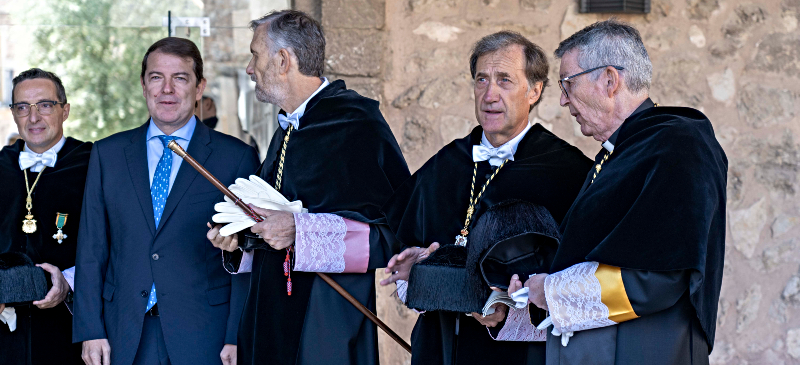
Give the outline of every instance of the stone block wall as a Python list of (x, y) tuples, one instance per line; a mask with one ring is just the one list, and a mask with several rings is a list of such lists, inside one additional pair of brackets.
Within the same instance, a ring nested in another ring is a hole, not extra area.
[[(793, 0), (766, 0), (755, 2), (720, 0), (653, 0), (651, 14), (615, 16), (636, 26), (642, 34), (654, 66), (652, 98), (663, 105), (691, 106), (706, 112), (729, 159), (727, 248), (724, 280), (719, 309), (717, 344), (710, 361), (714, 364), (800, 364), (800, 177), (800, 102), (800, 32), (797, 27), (800, 2)], [(542, 124), (592, 157), (601, 149), (597, 142), (581, 135), (573, 118), (559, 105), (558, 62), (551, 56), (560, 41), (588, 24), (608, 18), (608, 14), (578, 14), (576, 3), (541, 0), (385, 0), (383, 17), (374, 14), (373, 2), (349, 0), (322, 0), (323, 20), (328, 32), (330, 73), (369, 78), (369, 87), (361, 90), (382, 102), (382, 109), (399, 142), (413, 172), (447, 142), (465, 135), (476, 123), (468, 60), (471, 46), (484, 35), (504, 29), (516, 30), (544, 48), (551, 60), (550, 86), (544, 91), (542, 103), (530, 114), (530, 119)], [(405, 335), (417, 316), (389, 297), (392, 291), (382, 287), (379, 291), (379, 315)], [(409, 358), (394, 344), (383, 340), (381, 351), (383, 364), (408, 364)], [(384, 51), (366, 56), (362, 50), (384, 44)]]
[[(712, 364), (800, 364), (800, 147), (800, 31), (798, 27), (799, 0), (652, 0), (651, 13), (644, 15), (615, 15), (639, 28), (653, 62), (654, 75), (651, 96), (658, 104), (696, 107), (708, 115), (729, 160), (727, 235), (723, 288), (719, 308), (717, 344), (711, 358)], [(327, 34), (326, 77), (344, 79), (349, 87), (381, 102), (382, 111), (400, 143), (412, 172), (450, 140), (466, 135), (476, 124), (468, 60), (471, 46), (484, 35), (504, 29), (516, 30), (544, 48), (551, 61), (550, 83), (530, 117), (592, 157), (601, 149), (598, 143), (581, 135), (574, 120), (559, 104), (558, 65), (552, 54), (560, 41), (588, 24), (608, 18), (609, 14), (578, 14), (576, 2), (544, 0), (294, 0), (291, 5), (320, 19)], [(208, 40), (204, 48), (209, 75), (232, 78), (249, 58), (234, 40), (239, 29), (231, 28), (228, 36)], [(378, 315), (408, 340), (416, 316), (391, 297), (393, 288), (378, 287)], [(252, 17), (263, 0), (204, 0), (213, 25), (244, 26), (235, 12), (247, 10)], [(381, 333), (381, 364), (408, 364), (410, 356)], [(379, 270), (377, 279), (386, 276)], [(245, 29), (247, 43), (251, 34)]]

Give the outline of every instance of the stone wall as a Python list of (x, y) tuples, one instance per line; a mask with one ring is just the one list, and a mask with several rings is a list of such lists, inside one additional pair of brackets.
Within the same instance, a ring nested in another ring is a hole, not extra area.
[[(800, 165), (800, 126), (795, 118), (800, 114), (800, 32), (797, 28), (800, 3), (796, 0), (766, 0), (755, 2), (720, 0), (653, 0), (650, 15), (616, 15), (640, 29), (655, 67), (651, 97), (660, 104), (696, 107), (708, 115), (729, 158), (727, 250), (722, 293), (719, 308), (717, 344), (711, 358), (712, 364), (800, 364), (800, 202), (798, 198)], [(468, 60), (471, 45), (485, 34), (504, 29), (517, 30), (545, 49), (551, 56), (551, 85), (544, 92), (543, 101), (529, 116), (592, 157), (600, 148), (596, 142), (580, 135), (575, 121), (558, 103), (558, 64), (551, 54), (560, 41), (585, 26), (609, 15), (579, 14), (575, 3), (544, 0), (379, 0), (322, 0), (322, 20), (328, 35), (328, 65), (331, 76), (344, 76), (350, 87), (381, 101), (382, 109), (399, 142), (413, 171), (451, 139), (462, 137), (476, 124)], [(416, 317), (390, 297), (391, 289), (379, 289), (379, 315), (407, 337)], [(398, 346), (382, 338), (382, 364), (405, 364), (409, 359)]]
[[(717, 344), (710, 361), (714, 364), (800, 364), (800, 183), (800, 124), (795, 120), (800, 111), (800, 31), (798, 27), (799, 0), (763, 0), (756, 2), (725, 0), (652, 0), (652, 13), (645, 15), (616, 15), (640, 29), (654, 65), (654, 75), (651, 95), (656, 103), (695, 107), (708, 114), (729, 160), (728, 221), (725, 273), (719, 309)], [(594, 140), (581, 136), (572, 117), (558, 103), (559, 91), (555, 83), (559, 67), (551, 54), (561, 40), (585, 26), (609, 15), (578, 14), (576, 3), (547, 0), (294, 0), (291, 5), (321, 20), (327, 35), (327, 77), (344, 79), (349, 87), (381, 102), (381, 107), (400, 144), (413, 172), (448, 141), (465, 135), (476, 124), (468, 59), (471, 45), (483, 36), (504, 29), (516, 30), (544, 48), (551, 58), (550, 86), (543, 93), (543, 101), (529, 116), (592, 157), (601, 148)], [(212, 80), (209, 88), (218, 95), (236, 91), (236, 69), (243, 69), (249, 57), (246, 52), (251, 33), (245, 28), (231, 28), (206, 41), (204, 51)], [(265, 8), (263, 0), (204, 0), (213, 26), (243, 26)], [(378, 287), (378, 315), (408, 340), (416, 315), (395, 301), (391, 288)], [(409, 358), (402, 349), (380, 333), (382, 364), (408, 364)], [(235, 107), (228, 110), (233, 119)]]

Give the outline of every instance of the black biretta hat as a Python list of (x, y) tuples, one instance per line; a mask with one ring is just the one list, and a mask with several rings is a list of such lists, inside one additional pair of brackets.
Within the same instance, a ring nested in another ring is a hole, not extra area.
[(492, 286), (507, 290), (512, 274), (518, 274), (523, 282), (530, 274), (547, 272), (559, 245), (558, 226), (549, 211), (542, 206), (518, 200), (512, 200), (493, 205), (478, 219), (471, 233), (466, 247), (449, 244), (443, 245), (426, 259), (412, 266), (410, 273), (406, 305), (411, 308), (428, 311), (480, 312), (489, 296)]
[(35, 266), (31, 259), (23, 253), (15, 252), (5, 252), (0, 255), (0, 303), (5, 303), (10, 306), (14, 304), (26, 304), (36, 300), (41, 300), (46, 296), (48, 289), (48, 280), (44, 270), (39, 267)]
[(558, 231), (558, 225), (548, 210), (543, 206), (518, 200), (513, 200), (500, 203), (490, 208), (479, 220), (472, 232), (472, 240), (466, 267), (474, 270), (478, 268), (479, 274), (488, 286), (507, 290), (512, 275), (517, 274), (523, 283), (531, 274), (548, 272), (560, 243), (560, 235)]

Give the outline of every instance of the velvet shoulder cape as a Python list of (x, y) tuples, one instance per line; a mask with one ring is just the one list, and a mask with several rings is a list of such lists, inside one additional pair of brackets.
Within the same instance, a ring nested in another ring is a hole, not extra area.
[[(0, 223), (0, 252), (15, 251), (26, 253), (35, 263), (48, 262), (62, 269), (74, 266), (78, 227), (82, 204), (82, 198), (92, 143), (79, 141), (68, 136), (64, 145), (58, 154), (55, 166), (45, 168), (33, 192), (33, 206), (32, 213), (37, 221), (37, 231), (31, 234), (25, 234), (21, 229), (22, 221), (27, 213), (25, 209), (26, 192), (25, 178), (18, 164), (19, 155), (25, 145), (21, 139), (13, 145), (5, 147), (0, 152), (0, 174), (3, 188), (0, 194), (0, 206), (5, 208), (4, 217)], [(63, 231), (69, 237), (60, 244), (52, 237), (56, 232), (56, 212), (69, 214)], [(33, 184), (38, 173), (28, 172), (29, 183)]]
[[(0, 153), (0, 205), (3, 209), (3, 217), (0, 221), (0, 252), (21, 252), (27, 254), (34, 263), (49, 263), (63, 270), (75, 265), (78, 230), (82, 206), (85, 182), (92, 143), (80, 141), (67, 137), (64, 145), (57, 155), (56, 166), (44, 168), (32, 195), (33, 201), (32, 213), (37, 225), (37, 231), (29, 235), (22, 231), (22, 221), (27, 213), (25, 206), (27, 196), (24, 175), (18, 164), (19, 153), (24, 149), (24, 141), (20, 140), (13, 145), (4, 147)], [(18, 319), (16, 332), (0, 334), (0, 363), (26, 363), (29, 358), (35, 363), (82, 364), (80, 357), (80, 344), (72, 344), (72, 317), (66, 306), (60, 305), (50, 309), (40, 310), (32, 306), (17, 307)], [(62, 231), (68, 236), (60, 244), (52, 236), (57, 232), (56, 221), (57, 212), (69, 214)], [(30, 185), (34, 182), (38, 173), (27, 171)]]
[[(653, 107), (632, 115), (621, 125), (612, 156), (604, 163), (593, 184), (589, 184), (593, 174), (587, 176), (584, 187), (561, 225), (562, 242), (552, 268), (553, 273), (583, 261), (595, 261), (628, 269), (658, 271), (691, 270), (690, 297), (711, 348), (713, 344), (724, 256), (727, 157), (715, 137), (711, 123), (701, 112), (690, 108), (668, 107)], [(597, 158), (603, 157), (607, 151), (601, 150)]]
[[(356, 221), (372, 224), (386, 224), (379, 207), (410, 174), (398, 144), (378, 107), (378, 102), (361, 96), (354, 91), (346, 89), (344, 81), (336, 80), (309, 100), (305, 113), (299, 120), (299, 129), (291, 131), (285, 157), (280, 192), (290, 201), (301, 200), (310, 213), (331, 213)], [(304, 324), (312, 288), (316, 277), (314, 273), (292, 272), (292, 295), (287, 297), (283, 263), (286, 251), (256, 250), (249, 297), (245, 306), (239, 337), (240, 361), (270, 364), (295, 364), (298, 360), (298, 350), (304, 330)], [(258, 173), (264, 180), (274, 186), (280, 159), (280, 154), (286, 131), (279, 127), (272, 140), (264, 161)], [(363, 293), (364, 281), (369, 281), (368, 288), (374, 288), (373, 275), (334, 275), (330, 276), (357, 298), (373, 296), (374, 291)], [(363, 321), (363, 317), (337, 319), (343, 321)], [(352, 305), (346, 302), (332, 305)]]
[[(435, 242), (442, 244), (452, 244), (464, 225), (469, 202), (474, 163), (472, 159), (472, 147), (480, 142), (483, 130), (477, 126), (467, 137), (455, 140), (443, 148), (423, 165), (418, 171), (399, 188), (383, 208), (391, 228), (403, 245), (426, 247)], [(477, 206), (470, 224), (470, 229), (488, 208), (498, 203), (513, 199), (526, 201), (543, 206), (548, 209), (556, 221), (560, 223), (579, 191), (584, 178), (592, 163), (580, 150), (557, 137), (540, 125), (533, 125), (520, 142), (513, 161), (507, 162), (489, 184)], [(475, 186), (476, 196), (492, 170), (487, 161), (478, 163)]]
[[(366, 223), (383, 222), (379, 207), (410, 174), (399, 146), (378, 107), (378, 102), (361, 96), (354, 91), (346, 89), (344, 81), (336, 80), (309, 100), (305, 114), (300, 118), (298, 130), (293, 130), (290, 135), (283, 172), (281, 192), (290, 201), (301, 200), (310, 213), (332, 213), (354, 220)], [(272, 139), (259, 175), (274, 186), (279, 160), (279, 154), (286, 131), (279, 127)]]

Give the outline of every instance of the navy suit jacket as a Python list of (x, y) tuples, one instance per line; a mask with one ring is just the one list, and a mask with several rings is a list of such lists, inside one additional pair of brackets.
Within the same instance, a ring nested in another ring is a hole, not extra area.
[[(170, 192), (158, 228), (155, 224), (151, 198), (145, 138), (148, 122), (141, 127), (116, 134), (95, 143), (90, 158), (78, 238), (75, 285), (73, 331), (73, 342), (107, 338), (111, 348), (111, 363), (117, 365), (132, 364), (140, 340), (148, 295), (152, 283), (156, 282), (161, 324), (168, 354), (173, 365), (220, 364), (219, 354), (224, 344), (235, 344), (241, 311), (247, 292), (249, 275), (231, 275), (224, 270), (220, 250), (212, 246), (206, 235), (214, 204), (222, 200), (222, 194), (186, 162), (182, 162)], [(186, 151), (228, 187), (238, 177), (247, 177), (258, 168), (259, 163), (255, 149), (235, 138), (214, 131), (198, 122)]]

